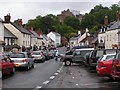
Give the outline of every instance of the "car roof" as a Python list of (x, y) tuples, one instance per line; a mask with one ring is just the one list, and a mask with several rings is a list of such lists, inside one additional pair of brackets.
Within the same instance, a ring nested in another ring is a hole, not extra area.
[(111, 53), (113, 54), (106, 54), (102, 56), (105, 56), (116, 55), (116, 53)]

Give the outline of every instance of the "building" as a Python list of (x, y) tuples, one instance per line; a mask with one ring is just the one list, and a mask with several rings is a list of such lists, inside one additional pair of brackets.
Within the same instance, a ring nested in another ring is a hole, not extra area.
[(62, 45), (61, 44), (61, 35), (59, 33), (53, 32), (51, 32), (47, 34), (47, 37), (51, 38), (54, 42), (55, 47)]
[(18, 40), (16, 43), (18, 43), (16, 44), (20, 46), (22, 51), (27, 50), (25, 49), (30, 49), (31, 47), (30, 48), (31, 44), (30, 46), (31, 40), (31, 36), (30, 32), (22, 27), (22, 19), (18, 19), (17, 24), (10, 21), (11, 17), (12, 16), (9, 15), (5, 16), (5, 22), (4, 20), (5, 24), (4, 22), (5, 29), (6, 28), (19, 39)]
[(5, 42), (4, 46), (4, 50), (5, 52), (8, 51), (15, 51), (20, 49), (20, 47), (21, 46), (17, 45), (18, 39), (15, 35), (10, 32), (5, 26), (4, 28), (4, 42)]
[(64, 23), (64, 19), (69, 16), (73, 16), (77, 18), (81, 21), (83, 16), (84, 15), (80, 14), (80, 12), (76, 10), (67, 9), (67, 10), (62, 11), (61, 14), (57, 15), (59, 19), (62, 24)]
[(120, 48), (119, 45), (120, 47), (120, 12), (117, 12), (116, 15), (116, 21), (112, 24), (114, 25), (111, 25), (109, 29), (106, 31), (105, 36), (105, 49), (119, 48)]
[(4, 20), (0, 19), (0, 52), (3, 52), (4, 38), (4, 26), (3, 21)]

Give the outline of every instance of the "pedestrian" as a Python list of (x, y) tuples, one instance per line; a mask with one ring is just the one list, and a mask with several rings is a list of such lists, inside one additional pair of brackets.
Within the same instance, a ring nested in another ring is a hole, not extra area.
[(56, 62), (58, 60), (58, 56), (59, 54), (58, 49), (56, 49), (55, 58)]

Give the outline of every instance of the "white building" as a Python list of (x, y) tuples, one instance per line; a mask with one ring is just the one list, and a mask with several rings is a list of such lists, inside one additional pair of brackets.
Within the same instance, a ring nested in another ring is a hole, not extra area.
[(4, 27), (2, 19), (0, 19), (0, 52), (3, 52), (3, 48), (4, 40)]
[[(5, 16), (5, 21), (4, 26), (13, 34), (18, 38), (17, 42), (17, 46), (18, 44), (22, 49), (22, 47), (29, 48), (30, 48), (31, 35), (29, 31), (23, 28), (22, 25), (18, 24), (20, 25), (10, 22), (10, 15), (6, 15), (8, 16)], [(21, 21), (21, 23), (22, 23), (22, 22)]]
[(119, 34), (120, 36), (119, 31), (120, 33), (120, 21), (119, 20), (113, 24), (110, 28), (110, 29), (106, 31), (105, 36), (105, 49), (106, 49), (119, 48), (117, 47), (113, 47), (115, 46), (119, 46), (120, 42)]
[(51, 33), (47, 34), (47, 37), (51, 38), (54, 42), (55, 46), (56, 47), (60, 45), (61, 45), (61, 35), (59, 33), (53, 32), (49, 32)]

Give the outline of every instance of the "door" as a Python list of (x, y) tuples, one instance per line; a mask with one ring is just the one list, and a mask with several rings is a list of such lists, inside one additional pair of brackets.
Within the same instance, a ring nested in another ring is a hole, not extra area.
[(80, 61), (81, 55), (81, 51), (76, 51), (74, 52), (73, 61), (76, 62), (80, 62), (81, 60)]

